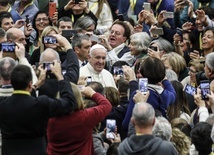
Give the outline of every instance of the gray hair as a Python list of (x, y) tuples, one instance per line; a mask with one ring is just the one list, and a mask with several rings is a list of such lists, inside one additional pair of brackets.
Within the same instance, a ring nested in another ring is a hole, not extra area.
[(11, 75), (12, 71), (16, 65), (16, 63), (14, 59), (10, 57), (7, 57), (3, 58), (0, 62), (0, 75), (3, 80), (8, 81), (11, 79)]
[(136, 126), (140, 127), (144, 127), (149, 125), (153, 125), (152, 124), (155, 117), (155, 112), (153, 107), (149, 104), (145, 102), (140, 102), (142, 103), (137, 103), (134, 108), (133, 111), (132, 118), (134, 119), (135, 123)]
[(166, 69), (166, 76), (169, 81), (178, 81), (178, 77), (176, 73), (171, 69)]
[(6, 33), (4, 29), (0, 28), (0, 38), (2, 38), (6, 36)]
[(82, 40), (90, 40), (88, 35), (80, 33), (77, 33), (72, 39), (72, 47), (74, 48), (75, 47), (79, 47), (79, 49), (82, 45)]
[(85, 30), (92, 25), (94, 25), (96, 28), (96, 23), (95, 22), (92, 18), (88, 16), (84, 16), (84, 17), (78, 19), (75, 23), (73, 29), (77, 29), (76, 30), (80, 29), (84, 29)]
[(162, 50), (166, 52), (166, 53), (173, 52), (174, 51), (174, 47), (173, 46), (169, 41), (164, 39), (160, 37), (160, 38), (157, 39), (152, 41), (150, 45), (154, 44), (154, 43), (158, 44), (158, 45), (161, 51)]
[[(59, 55), (58, 52), (57, 53), (54, 49), (50, 48), (46, 48), (48, 49), (45, 49), (45, 51), (41, 53), (40, 58), (40, 63), (48, 62), (46, 61), (47, 57), (51, 58), (52, 60), (50, 61), (58, 60), (56, 61), (60, 61)], [(52, 58), (51, 57), (52, 55)]]
[(136, 33), (132, 35), (131, 34), (130, 40), (131, 38), (131, 42), (134, 42), (136, 47), (137, 47), (139, 51), (145, 51), (147, 50), (149, 45), (151, 41), (151, 37), (145, 32), (138, 32), (140, 33)]
[(172, 130), (171, 125), (168, 121), (168, 120), (163, 117), (157, 117), (156, 120), (156, 122), (153, 128), (152, 133), (154, 136), (162, 138), (164, 140), (170, 141), (170, 139), (172, 136)]
[(208, 67), (209, 68), (213, 71), (214, 71), (214, 53), (212, 53), (214, 52), (210, 53), (207, 55), (206, 56), (205, 64), (206, 63)]

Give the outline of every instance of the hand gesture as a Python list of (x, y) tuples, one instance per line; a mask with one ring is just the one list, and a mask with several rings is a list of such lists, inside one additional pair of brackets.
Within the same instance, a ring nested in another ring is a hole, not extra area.
[(80, 76), (78, 81), (77, 84), (78, 85), (85, 85), (83, 86), (87, 85), (87, 76)]
[(91, 98), (96, 92), (90, 87), (84, 87), (81, 89), (81, 93), (85, 96)]
[(209, 106), (210, 106), (213, 113), (214, 113), (214, 93), (211, 91), (210, 90), (211, 94), (207, 94), (207, 96), (209, 99), (207, 102)]
[(40, 64), (38, 67), (39, 74), (39, 78), (36, 84), (34, 84), (38, 87), (39, 87), (44, 84), (46, 77), (47, 68), (43, 68), (43, 64)]
[(24, 27), (24, 33), (26, 37), (29, 37), (33, 31), (34, 30), (31, 23), (26, 24), (25, 22)]
[(152, 13), (148, 11), (144, 10), (143, 15), (145, 19), (145, 22), (146, 24), (151, 26), (152, 25), (156, 23), (157, 23), (157, 21), (153, 13)]
[(108, 51), (112, 50), (112, 48), (108, 41), (108, 38), (104, 35), (100, 35), (99, 37), (101, 41), (100, 44), (102, 44)]
[(193, 24), (190, 22), (185, 22), (182, 26), (182, 30), (191, 32), (191, 31)]
[(152, 57), (160, 59), (162, 54), (162, 52), (160, 52), (159, 47), (157, 47), (157, 51), (151, 50), (153, 49), (148, 48), (148, 54), (151, 58)]
[(143, 30), (143, 25), (142, 24), (138, 24), (134, 26), (134, 33), (142, 32)]
[(192, 2), (189, 0), (187, 0), (188, 4), (189, 4), (188, 11), (188, 16), (191, 18), (195, 17), (193, 16), (195, 15), (193, 9), (194, 11), (194, 6)]
[(208, 22), (207, 24), (206, 19), (205, 12), (203, 10), (199, 10), (199, 9), (195, 11), (196, 15), (197, 15), (197, 19), (201, 21), (203, 25), (207, 26)]
[(51, 19), (52, 23), (52, 25), (56, 26), (57, 25), (58, 17), (58, 12), (56, 11)]
[(202, 101), (201, 91), (198, 87), (196, 94), (194, 94), (194, 101), (198, 107), (205, 107), (205, 103), (203, 99)]
[(50, 64), (51, 72), (57, 77), (58, 81), (65, 79), (64, 78), (62, 74), (61, 67), (60, 61), (59, 63), (57, 60), (54, 60), (54, 64)]
[(20, 19), (16, 21), (13, 27), (16, 28), (22, 28), (20, 27), (24, 26), (25, 22), (24, 19)]
[(165, 14), (166, 10), (164, 10), (160, 12), (158, 16), (158, 26), (162, 26), (163, 24), (166, 20), (165, 16), (164, 18), (164, 12)]
[(128, 81), (131, 82), (129, 81), (136, 80), (136, 77), (134, 71), (131, 67), (125, 65), (123, 66), (122, 66), (124, 74), (124, 78)]
[(25, 56), (25, 48), (23, 44), (19, 43), (16, 42), (15, 45), (16, 43), (15, 52), (15, 53), (18, 59), (24, 58)]
[(135, 95), (134, 95), (133, 99), (135, 103), (146, 102), (147, 102), (150, 92), (148, 91), (147, 90), (146, 94), (144, 94), (138, 90), (137, 90)]
[(189, 53), (189, 57), (192, 59), (196, 59), (200, 58), (200, 54), (199, 51), (195, 50), (194, 51)]
[(56, 38), (57, 39), (57, 43), (55, 44), (59, 47), (61, 47), (65, 48), (66, 52), (67, 50), (72, 48), (70, 43), (69, 42), (66, 38), (59, 34), (53, 34), (52, 36)]
[(70, 0), (64, 7), (64, 9), (65, 11), (70, 10), (75, 6), (75, 4), (74, 0)]

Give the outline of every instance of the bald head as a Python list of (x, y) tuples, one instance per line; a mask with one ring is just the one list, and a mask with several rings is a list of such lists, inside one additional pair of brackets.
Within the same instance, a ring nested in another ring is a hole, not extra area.
[(154, 108), (149, 104), (147, 103), (139, 103), (137, 104), (136, 104), (133, 110), (133, 113), (132, 118), (134, 121), (135, 125), (139, 127), (143, 127), (152, 126), (154, 124), (155, 114)]
[(53, 62), (55, 60), (60, 61), (59, 56), (59, 54), (54, 50), (50, 48), (48, 48), (43, 52), (42, 53), (40, 56), (40, 63), (49, 62)]
[(10, 28), (7, 32), (7, 38), (8, 42), (15, 42), (20, 43), (24, 45), (26, 45), (27, 44), (25, 40), (25, 36), (23, 31), (17, 28)]

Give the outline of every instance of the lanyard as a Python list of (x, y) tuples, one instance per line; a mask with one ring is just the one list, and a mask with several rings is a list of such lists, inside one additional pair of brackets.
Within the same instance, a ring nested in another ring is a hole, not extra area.
[[(200, 1), (199, 6), (198, 8), (202, 7), (202, 3)], [(209, 2), (205, 4), (205, 6), (209, 6)]]
[[(75, 15), (71, 14), (71, 22), (74, 23), (74, 16)], [(84, 14), (80, 17), (81, 19), (84, 15)]]
[(163, 0), (159, 0), (157, 4), (155, 9), (156, 13), (155, 17), (157, 18), (158, 16), (158, 10), (162, 1)]
[(29, 95), (30, 97), (30, 93), (27, 91), (19, 90), (15, 90), (14, 89), (13, 94), (18, 94)]
[(133, 11), (134, 10), (137, 0), (130, 0), (130, 4)]

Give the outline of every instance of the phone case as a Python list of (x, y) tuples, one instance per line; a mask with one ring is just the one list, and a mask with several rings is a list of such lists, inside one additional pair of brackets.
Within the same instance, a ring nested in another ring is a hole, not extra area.
[(143, 6), (144, 10), (145, 10), (150, 12), (151, 10), (151, 4), (146, 2), (144, 2)]
[(56, 3), (54, 2), (49, 2), (49, 17), (52, 18), (53, 17), (55, 12), (56, 12)]
[(174, 13), (172, 12), (166, 12), (163, 14), (164, 18), (174, 18)]
[(162, 28), (156, 28), (151, 30), (152, 34), (159, 35), (163, 35), (164, 33)]

